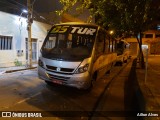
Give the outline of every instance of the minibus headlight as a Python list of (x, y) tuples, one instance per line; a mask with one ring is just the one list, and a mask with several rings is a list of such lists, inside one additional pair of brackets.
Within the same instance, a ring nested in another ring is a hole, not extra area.
[(44, 67), (44, 66), (43, 62), (39, 59), (38, 61), (38, 65), (42, 67)]
[(83, 71), (83, 67), (82, 67), (78, 69), (78, 73), (83, 73), (84, 69)]
[(85, 64), (87, 65), (82, 66), (77, 69), (75, 73), (79, 74), (77, 73), (83, 73), (87, 71), (89, 66), (89, 64)]

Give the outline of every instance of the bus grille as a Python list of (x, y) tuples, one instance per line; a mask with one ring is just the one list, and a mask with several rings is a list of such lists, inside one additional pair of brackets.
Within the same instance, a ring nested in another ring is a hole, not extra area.
[(60, 76), (55, 75), (51, 74), (48, 74), (51, 80), (52, 79), (65, 80), (70, 79), (70, 77)]
[[(63, 72), (73, 72), (75, 70), (71, 68), (61, 68), (60, 71)], [(46, 65), (47, 69), (53, 70), (56, 71), (57, 69), (57, 67)]]

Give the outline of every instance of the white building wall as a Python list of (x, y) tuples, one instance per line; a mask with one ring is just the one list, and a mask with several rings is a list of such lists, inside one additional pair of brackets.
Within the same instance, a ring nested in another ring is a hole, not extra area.
[[(12, 50), (0, 50), (0, 67), (3, 67), (14, 66), (14, 63), (15, 59), (19, 59), (18, 60), (23, 62), (24, 64), (26, 61), (26, 55), (25, 57), (26, 50), (26, 46), (25, 39), (28, 38), (27, 23), (25, 18), (18, 16), (3, 12), (0, 11), (0, 36), (11, 36), (13, 37), (12, 42)], [(52, 26), (44, 23), (33, 21), (32, 28), (32, 38), (38, 39), (37, 40), (37, 44), (38, 50), (37, 48), (37, 53), (39, 53), (39, 51), (46, 36), (47, 32), (51, 27)], [(21, 56), (17, 56), (17, 50), (23, 50), (23, 55)], [(38, 56), (37, 59), (38, 61)]]

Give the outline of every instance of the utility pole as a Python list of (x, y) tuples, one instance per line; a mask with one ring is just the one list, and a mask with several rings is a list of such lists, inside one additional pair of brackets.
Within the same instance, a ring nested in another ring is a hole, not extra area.
[(28, 18), (27, 23), (28, 23), (27, 27), (28, 35), (28, 59), (27, 63), (29, 68), (33, 67), (32, 66), (32, 45), (31, 32), (31, 25), (33, 20), (32, 19), (32, 9), (31, 5), (30, 0), (27, 0), (28, 14)]

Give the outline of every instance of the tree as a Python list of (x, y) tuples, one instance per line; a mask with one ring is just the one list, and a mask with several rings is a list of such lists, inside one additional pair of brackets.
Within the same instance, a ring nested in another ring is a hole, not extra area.
[(96, 21), (96, 23), (104, 27), (109, 30), (110, 29), (114, 29), (115, 32), (118, 37), (122, 36), (124, 37), (131, 34), (135, 36), (136, 37), (139, 44), (139, 58), (141, 67), (144, 68), (144, 59), (142, 49), (142, 33), (153, 26), (156, 20), (160, 18), (160, 9), (159, 5), (160, 5), (158, 0), (98, 0), (71, 0), (60, 0), (60, 2), (64, 5), (63, 10), (59, 11), (58, 13), (62, 14), (62, 13), (70, 10), (73, 6), (79, 2), (80, 3), (76, 10), (83, 12), (83, 9), (89, 9), (91, 15), (95, 17)]
[(124, 2), (122, 2), (123, 6), (122, 8), (125, 10), (125, 14), (123, 11), (124, 15), (125, 23), (124, 25), (128, 26), (127, 27), (126, 31), (131, 31), (135, 37), (136, 37), (139, 44), (139, 59), (141, 64), (140, 64), (143, 69), (144, 67), (144, 59), (142, 49), (142, 32), (143, 32), (152, 27), (154, 22), (157, 20), (159, 15), (157, 14), (159, 10), (159, 7), (155, 5), (154, 0), (138, 0), (134, 1), (128, 0)]

